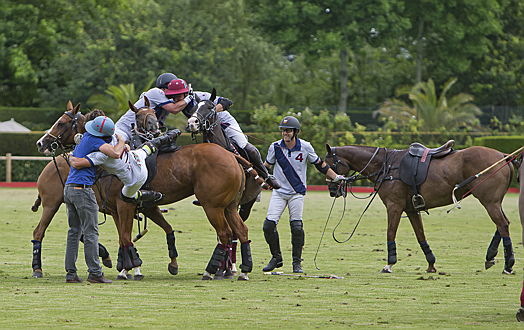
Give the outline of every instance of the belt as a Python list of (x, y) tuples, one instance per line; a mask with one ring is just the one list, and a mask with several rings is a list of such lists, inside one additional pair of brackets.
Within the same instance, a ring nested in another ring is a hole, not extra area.
[(90, 188), (93, 186), (91, 185), (83, 184), (69, 183), (71, 184), (67, 184), (67, 186), (79, 188)]

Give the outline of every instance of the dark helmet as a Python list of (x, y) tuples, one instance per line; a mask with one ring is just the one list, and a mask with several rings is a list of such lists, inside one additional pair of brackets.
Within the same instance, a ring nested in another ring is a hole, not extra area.
[(280, 130), (281, 129), (285, 128), (289, 128), (293, 129), (300, 130), (301, 126), (301, 125), (297, 118), (296, 118), (292, 116), (287, 116), (283, 118), (279, 125)]
[(172, 73), (161, 73), (156, 80), (156, 84), (155, 84), (157, 88), (168, 88), (168, 85), (172, 80), (177, 79), (177, 76)]

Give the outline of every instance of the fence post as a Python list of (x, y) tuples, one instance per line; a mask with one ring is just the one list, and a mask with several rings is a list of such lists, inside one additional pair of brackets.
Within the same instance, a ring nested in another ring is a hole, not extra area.
[(12, 158), (11, 160), (12, 154), (10, 153), (6, 153), (6, 182), (11, 182), (12, 180)]

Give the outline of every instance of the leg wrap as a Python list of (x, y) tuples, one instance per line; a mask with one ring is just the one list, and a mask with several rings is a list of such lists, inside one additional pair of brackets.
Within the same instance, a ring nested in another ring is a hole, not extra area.
[(211, 274), (215, 274), (217, 271), (222, 261), (225, 260), (226, 254), (227, 252), (222, 244), (217, 244), (217, 245), (209, 262), (206, 268), (206, 271)]
[(141, 266), (142, 265), (142, 261), (140, 258), (136, 248), (133, 246), (129, 246), (128, 249), (128, 254), (131, 261), (131, 266), (129, 269)]
[(237, 262), (237, 258), (236, 257), (237, 252), (238, 238), (237, 240), (236, 238), (232, 240), (231, 249), (231, 261), (232, 263), (236, 263)]
[(433, 253), (428, 244), (426, 241), (421, 241), (423, 242), (419, 242), (419, 244), (424, 253), (426, 257), (427, 262), (431, 265), (435, 264), (436, 258)]
[(33, 250), (32, 255), (33, 253), (32, 266), (33, 270), (42, 268), (41, 261), (41, 242), (36, 240), (32, 240), (31, 242), (33, 243)]
[(391, 264), (396, 264), (397, 260), (396, 245), (395, 241), (390, 241), (392, 242), (387, 242), (388, 254), (388, 264), (393, 265)]
[(513, 266), (515, 262), (514, 256), (511, 239), (510, 237), (502, 237), (504, 249), (505, 265), (505, 270), (507, 271), (511, 271)]
[(170, 258), (174, 258), (178, 257), (178, 253), (175, 244), (175, 239), (174, 230), (173, 232), (166, 234), (166, 239), (168, 248), (169, 256)]
[(250, 242), (249, 241), (241, 244), (241, 249), (242, 263), (240, 266), (240, 268), (243, 273), (247, 273), (252, 271), (253, 266), (251, 252), (250, 246)]
[(303, 247), (305, 242), (305, 234), (303, 228), (303, 222), (300, 220), (295, 220), (290, 222), (291, 231), (292, 237), (291, 236), (292, 246), (292, 250), (293, 262), (302, 262), (301, 256)]
[(277, 223), (266, 219), (264, 222), (263, 227), (264, 235), (265, 239), (269, 246), (272, 256), (276, 258), (281, 258), (281, 253), (279, 239), (279, 235), (277, 229)]
[(501, 237), (499, 231), (497, 230), (494, 234), (487, 251), (486, 256), (486, 261), (489, 261), (494, 259), (498, 252), (498, 247), (500, 243)]
[(99, 257), (103, 259), (104, 259), (108, 258), (110, 254), (109, 253), (107, 249), (100, 243), (99, 244)]
[(134, 246), (128, 246), (123, 248), (121, 247), (119, 248), (117, 266), (117, 271), (122, 271), (123, 269), (130, 270), (135, 267), (138, 267), (142, 265), (142, 261), (139, 257), (139, 254)]
[(117, 269), (119, 272), (123, 270), (124, 269), (123, 264), (124, 263), (123, 248), (121, 247), (119, 247), (118, 254), (117, 265)]

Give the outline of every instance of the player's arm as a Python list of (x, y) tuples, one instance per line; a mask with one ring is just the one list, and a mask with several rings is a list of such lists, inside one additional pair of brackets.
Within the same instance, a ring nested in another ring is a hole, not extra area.
[(169, 113), (176, 114), (180, 112), (187, 106), (190, 101), (191, 100), (186, 101), (185, 99), (177, 102), (172, 102), (162, 105), (162, 108), (169, 112)]
[(345, 177), (341, 175), (338, 175), (319, 157), (317, 161), (314, 164), (317, 170), (331, 180), (336, 182), (345, 179)]
[(116, 134), (117, 139), (118, 143), (114, 146), (110, 144), (106, 143), (100, 146), (99, 149), (101, 152), (110, 157), (116, 159), (120, 158), (125, 149), (125, 142), (123, 138), (118, 134)]
[(76, 169), (80, 169), (93, 166), (92, 165), (87, 158), (79, 158), (72, 156), (69, 157), (69, 162), (73, 168), (74, 167)]

